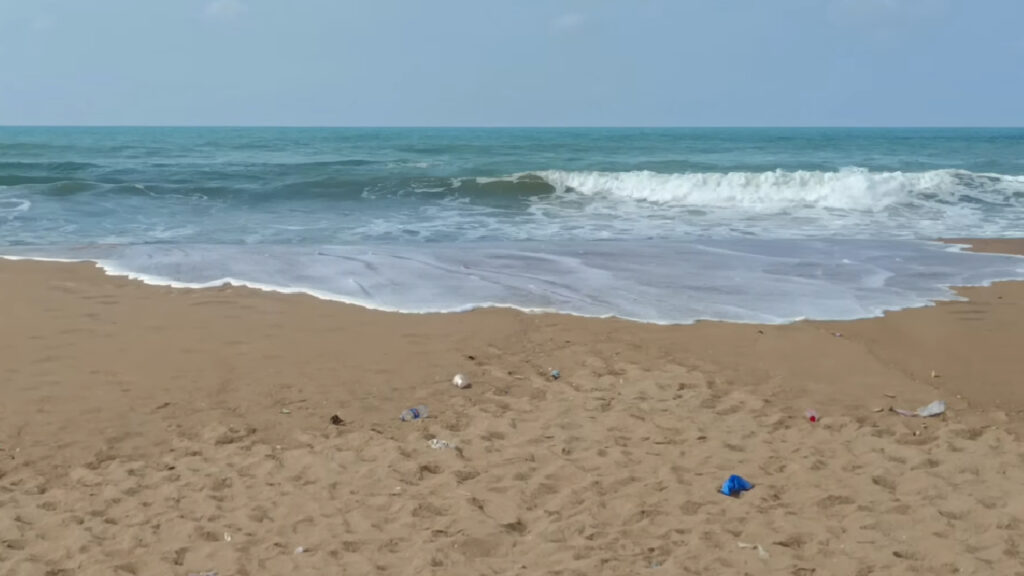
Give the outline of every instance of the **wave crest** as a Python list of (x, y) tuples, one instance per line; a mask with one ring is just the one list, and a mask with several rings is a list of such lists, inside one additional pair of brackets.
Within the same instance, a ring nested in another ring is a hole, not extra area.
[(548, 170), (515, 175), (503, 180), (516, 183), (540, 179), (552, 186), (556, 193), (572, 192), (589, 196), (611, 196), (655, 203), (676, 204), (709, 207), (738, 207), (752, 210), (775, 211), (801, 207), (867, 211), (883, 210), (893, 205), (921, 202), (956, 203), (962, 201), (1003, 204), (1020, 202), (1024, 194), (1024, 177), (993, 174), (979, 174), (957, 170), (940, 170), (913, 173), (899, 172), (874, 172), (859, 168), (848, 168), (837, 171), (788, 171), (708, 173), (659, 173), (647, 171), (617, 172)]

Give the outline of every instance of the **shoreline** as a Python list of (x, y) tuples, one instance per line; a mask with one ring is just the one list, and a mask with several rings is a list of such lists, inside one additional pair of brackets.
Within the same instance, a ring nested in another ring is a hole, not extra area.
[[(122, 278), (149, 286), (194, 290), (204, 290), (228, 286), (273, 294), (309, 296), (326, 302), (362, 308), (374, 312), (411, 315), (437, 315), (460, 314), (485, 310), (506, 310), (530, 315), (547, 314), (599, 320), (615, 319), (647, 325), (666, 326), (684, 326), (710, 322), (719, 322), (753, 325), (781, 326), (801, 322), (843, 322), (882, 317), (893, 312), (931, 306), (941, 302), (957, 300), (960, 288), (983, 287), (1002, 282), (1024, 281), (1020, 275), (1000, 275), (989, 269), (993, 279), (978, 283), (959, 283), (952, 279), (932, 286), (945, 292), (942, 296), (918, 294), (915, 302), (876, 304), (872, 310), (860, 310), (864, 314), (849, 317), (822, 315), (782, 317), (769, 321), (763, 319), (767, 312), (752, 310), (747, 312), (755, 316), (761, 315), (762, 319), (692, 316), (687, 320), (653, 319), (630, 316), (628, 312), (593, 314), (562, 308), (532, 307), (525, 305), (506, 303), (500, 300), (467, 304), (461, 303), (450, 308), (403, 309), (391, 304), (371, 301), (313, 286), (300, 287), (243, 279), (230, 275), (207, 281), (185, 281), (123, 267), (114, 260), (94, 256), (67, 257), (0, 254), (0, 261), (24, 261), (74, 264), (83, 263), (91, 265), (109, 276)], [(916, 241), (935, 246), (948, 246), (955, 252), (970, 252), (1024, 258), (1024, 245), (1016, 239), (986, 239), (952, 238)], [(361, 283), (355, 282), (365, 295), (370, 295)], [(730, 314), (726, 305), (725, 315)], [(721, 302), (714, 305), (721, 307)]]
[[(457, 314), (396, 314), (316, 299), (229, 286), (184, 291), (110, 276), (91, 264), (0, 260), (1, 317), (0, 346), (0, 499), (10, 513), (0, 520), (0, 567), (6, 573), (144, 574), (365, 572), (443, 574), (632, 573), (657, 567), (703, 573), (821, 570), (831, 573), (1014, 573), (1024, 535), (1020, 436), (1024, 433), (1024, 391), (1016, 386), (1020, 364), (1015, 345), (1024, 334), (1024, 282), (958, 289), (965, 298), (862, 320), (763, 325), (716, 322), (668, 325), (489, 309)], [(741, 473), (757, 487), (736, 501), (715, 493), (725, 476)], [(917, 408), (941, 398), (949, 413), (934, 419), (901, 418), (886, 408)], [(1024, 251), (1024, 241), (971, 241), (975, 250)], [(422, 422), (400, 423), (400, 410), (422, 403), (432, 415)], [(474, 386), (460, 391), (449, 382), (456, 372), (467, 374)], [(459, 450), (431, 450), (431, 438), (451, 441)], [(737, 542), (762, 544), (769, 557), (737, 547)], [(823, 418), (812, 426), (801, 415), (811, 407)]]

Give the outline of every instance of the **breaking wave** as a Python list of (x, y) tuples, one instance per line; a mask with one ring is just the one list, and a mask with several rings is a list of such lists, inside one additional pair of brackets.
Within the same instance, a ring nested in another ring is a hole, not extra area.
[(558, 193), (574, 192), (588, 196), (611, 196), (655, 203), (713, 207), (727, 207), (772, 212), (811, 207), (863, 211), (881, 211), (895, 205), (928, 203), (939, 204), (977, 203), (1000, 205), (1021, 205), (1024, 201), (1024, 177), (993, 174), (981, 174), (958, 170), (939, 170), (923, 172), (875, 172), (859, 168), (850, 168), (837, 171), (794, 171), (695, 173), (659, 173), (647, 171), (617, 172), (551, 170), (519, 174), (502, 179), (476, 179), (481, 183), (509, 182), (535, 190), (539, 179)]

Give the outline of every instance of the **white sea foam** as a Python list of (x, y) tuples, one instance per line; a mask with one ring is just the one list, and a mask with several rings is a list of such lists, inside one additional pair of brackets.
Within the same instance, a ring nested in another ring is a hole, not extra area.
[(27, 212), (31, 209), (32, 203), (28, 199), (14, 198), (0, 198), (0, 217), (5, 217), (9, 219), (12, 219), (19, 215)]
[(456, 312), (483, 307), (502, 307), (599, 317), (614, 316), (652, 323), (687, 323), (702, 319), (742, 322), (785, 323), (805, 318), (840, 320), (876, 316), (888, 310), (925, 305), (936, 300), (957, 298), (947, 286), (983, 284), (998, 280), (1024, 279), (1024, 258), (966, 253), (944, 245), (917, 241), (771, 240), (731, 240), (692, 242), (587, 242), (304, 247), (300, 246), (185, 245), (94, 246), (78, 248), (5, 248), (7, 255), (96, 261), (111, 274), (129, 276), (149, 283), (194, 288), (231, 284), (287, 293), (304, 293), (381, 310), (412, 313)]
[[(990, 202), (1006, 202), (1024, 191), (1024, 177), (992, 174), (979, 174), (958, 170), (939, 170), (923, 172), (874, 172), (859, 168), (850, 168), (832, 172), (816, 171), (792, 171), (703, 173), (609, 172), (543, 171), (531, 173), (546, 181), (559, 192), (570, 191), (590, 196), (607, 195), (657, 203), (712, 207), (725, 207), (772, 212), (811, 207), (864, 211), (880, 211), (897, 204), (918, 202), (939, 203), (955, 203), (962, 195), (973, 193)], [(522, 179), (527, 174), (519, 174), (509, 179)]]
[[(767, 238), (907, 238), (926, 239), (951, 236), (1015, 236), (1024, 234), (1024, 177), (948, 169), (922, 172), (873, 172), (858, 167), (835, 171), (790, 171), (707, 173), (536, 171), (495, 178), (476, 178), (476, 183), (493, 187), (505, 181), (512, 187), (519, 185), (530, 216), (508, 224), (453, 210), (449, 213), (453, 223), (481, 220), (472, 230), (522, 239), (565, 238), (598, 239), (623, 238), (690, 238), (752, 236)], [(537, 183), (547, 183), (554, 193), (537, 193)]]

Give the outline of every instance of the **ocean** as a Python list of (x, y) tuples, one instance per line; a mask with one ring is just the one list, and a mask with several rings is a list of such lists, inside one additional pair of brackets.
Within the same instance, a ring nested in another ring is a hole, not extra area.
[(770, 323), (810, 319), (854, 319), (956, 297), (948, 287), (1024, 278), (1024, 258), (973, 254), (933, 241), (944, 237), (1024, 237), (1024, 129), (624, 129), (84, 128), (0, 127), (0, 254), (10, 257), (95, 261), (107, 271), (158, 284), (195, 288), (230, 283), (286, 292), (302, 292), (377, 309), (413, 313), (463, 311), (483, 307), (505, 307), (662, 323), (688, 323), (702, 319)]

